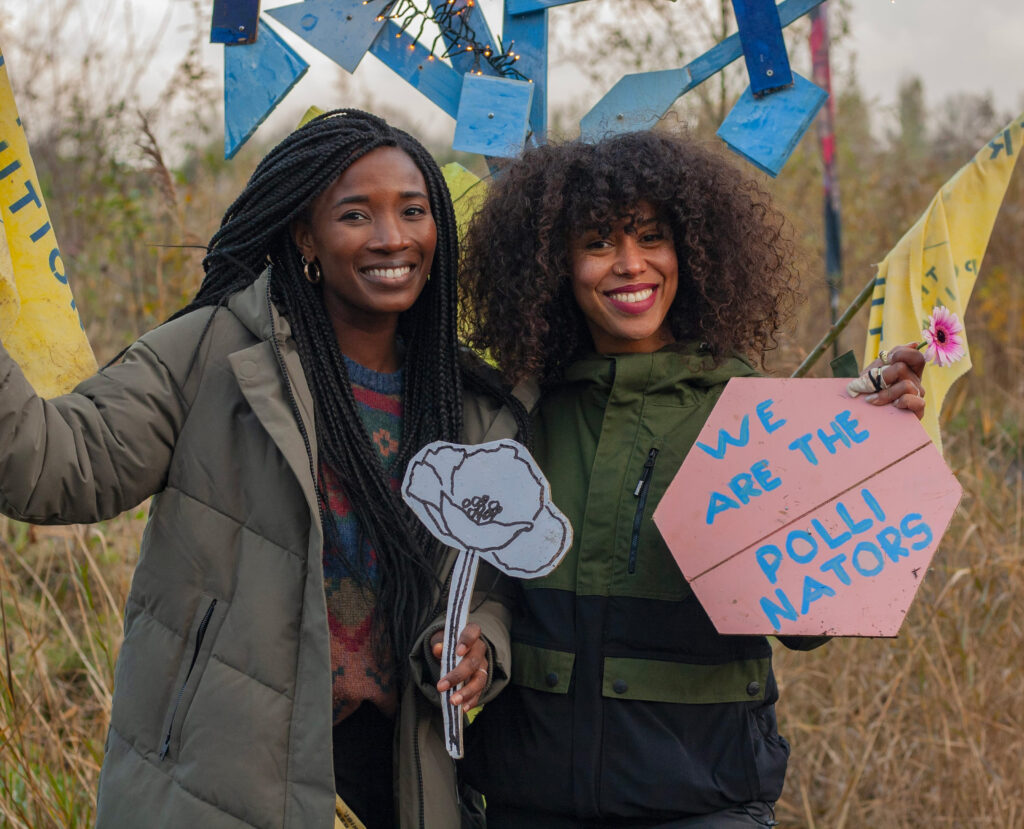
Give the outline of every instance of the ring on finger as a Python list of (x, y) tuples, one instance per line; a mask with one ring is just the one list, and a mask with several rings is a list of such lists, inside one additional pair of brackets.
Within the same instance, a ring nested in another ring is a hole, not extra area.
[(867, 374), (868, 378), (872, 384), (876, 393), (884, 390), (887, 386), (880, 368), (877, 367), (868, 369)]
[(877, 357), (885, 364), (889, 364), (891, 359), (891, 355), (887, 349), (881, 349)]

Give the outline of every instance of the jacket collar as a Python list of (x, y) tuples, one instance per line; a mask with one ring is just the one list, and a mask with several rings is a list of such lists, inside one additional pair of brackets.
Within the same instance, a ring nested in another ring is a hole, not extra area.
[[(313, 515), (318, 516), (319, 511), (314, 482), (318, 462), (313, 400), (287, 320), (268, 299), (269, 267), (248, 287), (229, 298), (227, 306), (234, 316), (259, 340), (256, 344), (230, 354), (228, 359), (240, 388), (251, 408), (289, 463), (305, 494)], [(281, 375), (281, 362), (287, 374), (287, 383), (305, 431), (305, 439), (297, 426), (296, 413), (291, 407)]]
[(604, 355), (592, 353), (572, 364), (565, 373), (565, 383), (592, 385), (601, 390), (610, 391), (613, 385), (617, 391), (627, 391), (649, 395), (663, 393), (674, 394), (681, 384), (697, 388), (707, 388), (719, 385), (736, 376), (749, 376), (757, 373), (750, 363), (738, 355), (727, 358), (716, 364), (714, 359), (698, 342), (681, 342), (668, 345), (656, 352), (647, 354)]

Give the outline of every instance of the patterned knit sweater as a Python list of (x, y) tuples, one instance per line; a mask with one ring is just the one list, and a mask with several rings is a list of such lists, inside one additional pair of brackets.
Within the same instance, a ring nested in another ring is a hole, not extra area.
[[(341, 541), (336, 548), (326, 539), (323, 554), (326, 600), (331, 641), (332, 680), (335, 724), (344, 719), (365, 701), (372, 703), (386, 716), (394, 716), (398, 697), (391, 664), (381, 665), (374, 652), (373, 612), (376, 604), (376, 586), (379, 576), (375, 552), (364, 538), (360, 546), (359, 522), (338, 478), (325, 464), (320, 464), (331, 516), (338, 531), (333, 536)], [(401, 484), (393, 465), (398, 453), (402, 422), (402, 370), (392, 373), (379, 373), (346, 359), (351, 385), (363, 424), (396, 492)], [(370, 588), (361, 587), (352, 574), (358, 569), (370, 571)]]

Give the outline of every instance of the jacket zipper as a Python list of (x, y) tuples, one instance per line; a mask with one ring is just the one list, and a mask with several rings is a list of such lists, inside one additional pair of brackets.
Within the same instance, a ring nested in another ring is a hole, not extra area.
[(639, 542), (639, 535), (644, 514), (650, 480), (659, 450), (655, 448), (651, 448), (645, 461), (641, 475), (634, 491), (634, 497), (638, 498), (633, 524), (628, 563), (628, 574), (635, 574)]
[(172, 712), (166, 735), (160, 751), (160, 759), (164, 760), (169, 750), (172, 732), (177, 711), (180, 704), (189, 679), (194, 668), (213, 612), (218, 600), (213, 598), (202, 619), (198, 628), (191, 662), (184, 681), (178, 692)]

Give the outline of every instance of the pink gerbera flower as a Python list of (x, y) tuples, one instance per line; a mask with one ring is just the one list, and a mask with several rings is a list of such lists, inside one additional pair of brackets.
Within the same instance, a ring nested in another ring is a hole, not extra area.
[(928, 320), (927, 327), (922, 333), (925, 347), (924, 353), (927, 360), (941, 367), (949, 366), (964, 357), (966, 353), (966, 343), (963, 326), (956, 314), (945, 307), (936, 306)]

